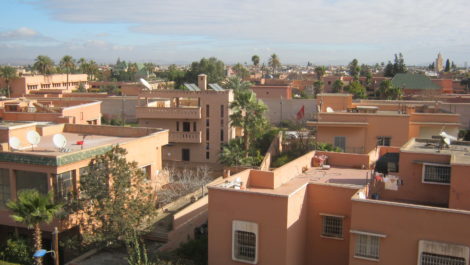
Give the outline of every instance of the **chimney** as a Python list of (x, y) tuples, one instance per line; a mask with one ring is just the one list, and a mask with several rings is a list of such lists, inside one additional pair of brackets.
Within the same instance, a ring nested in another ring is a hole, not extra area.
[(202, 90), (207, 90), (207, 75), (205, 74), (201, 74), (199, 75), (198, 76), (198, 87)]

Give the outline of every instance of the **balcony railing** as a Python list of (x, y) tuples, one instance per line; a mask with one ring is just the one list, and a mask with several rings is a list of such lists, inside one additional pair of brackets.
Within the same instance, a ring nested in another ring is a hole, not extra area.
[(201, 119), (201, 107), (136, 107), (136, 118), (170, 119)]
[(170, 131), (169, 140), (170, 142), (179, 143), (201, 143), (202, 141), (201, 133), (200, 131), (196, 132), (176, 132), (172, 131), (171, 133)]

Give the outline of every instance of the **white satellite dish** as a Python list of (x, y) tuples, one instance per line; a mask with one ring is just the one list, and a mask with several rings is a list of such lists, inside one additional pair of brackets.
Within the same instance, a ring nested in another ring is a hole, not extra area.
[(67, 142), (67, 141), (64, 135), (60, 134), (55, 134), (53, 137), (53, 142), (55, 146), (56, 147), (60, 149), (64, 148), (66, 146)]
[(449, 145), (451, 144), (451, 140), (448, 138), (444, 137), (444, 139), (443, 139), (446, 144)]
[(450, 135), (443, 131), (440, 133), (440, 136), (444, 138), (444, 139), (448, 138), (447, 139), (455, 141), (459, 140), (457, 138), (457, 137)]
[(152, 86), (145, 80), (146, 79), (140, 78), (140, 83), (146, 87), (147, 89), (152, 90)]
[(326, 112), (330, 113), (335, 111), (330, 107), (327, 107), (326, 110)]
[(10, 147), (13, 149), (19, 150), (21, 144), (20, 139), (14, 136), (12, 136), (11, 138), (10, 136), (9, 143)]
[(31, 145), (35, 145), (39, 144), (39, 143), (41, 139), (40, 135), (35, 131), (31, 130), (32, 131), (28, 131), (26, 136), (27, 140)]

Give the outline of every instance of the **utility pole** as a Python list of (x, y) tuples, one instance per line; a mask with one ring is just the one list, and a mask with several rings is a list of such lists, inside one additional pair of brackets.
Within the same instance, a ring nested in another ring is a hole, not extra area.
[(59, 265), (59, 250), (58, 233), (59, 233), (57, 227), (54, 227), (53, 235), (53, 239), (54, 257), (54, 265)]

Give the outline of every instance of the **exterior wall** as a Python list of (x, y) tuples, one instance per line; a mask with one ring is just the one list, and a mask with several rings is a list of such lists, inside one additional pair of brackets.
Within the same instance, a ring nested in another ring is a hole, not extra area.
[(67, 89), (67, 74), (54, 74), (52, 75), (35, 75), (19, 77), (11, 82), (11, 97), (20, 97), (33, 91), (42, 90), (59, 90), (63, 92), (69, 93), (74, 90), (78, 89), (79, 84), (82, 83), (87, 87), (87, 82), (88, 76), (85, 74), (70, 74), (68, 80), (69, 84)]
[(365, 149), (366, 133), (367, 127), (337, 127), (317, 126), (317, 138), (318, 142), (327, 143), (334, 145), (334, 140), (335, 136), (346, 136), (346, 148), (345, 152), (352, 153), (364, 153), (368, 151)]
[(237, 220), (257, 223), (259, 227), (258, 234), (258, 265), (285, 265), (287, 252), (294, 254), (287, 246), (287, 224), (288, 198), (279, 196), (265, 196), (261, 194), (247, 193), (242, 194), (236, 191), (230, 191), (215, 189), (209, 189), (209, 217), (208, 221), (209, 227), (209, 265), (217, 265), (221, 264), (228, 265), (242, 263), (232, 260), (232, 221)]
[(304, 105), (304, 119), (313, 119), (316, 112), (316, 99), (282, 99), (278, 98), (276, 99), (268, 98), (262, 99), (262, 100), (268, 108), (268, 110), (265, 115), (269, 121), (273, 124), (277, 124), (285, 120), (296, 120), (297, 114), (301, 109)]
[[(145, 101), (155, 99), (170, 99), (181, 98), (181, 103), (184, 98), (191, 98), (198, 102), (200, 110), (200, 115), (184, 118), (174, 118), (165, 112), (170, 109), (165, 107), (141, 107), (141, 109), (148, 110), (157, 109), (162, 111), (157, 114), (154, 114), (155, 118), (147, 116), (143, 117), (137, 117), (141, 126), (163, 128), (170, 130), (170, 139), (174, 139), (170, 145), (164, 147), (164, 151), (163, 160), (182, 161), (182, 148), (190, 149), (190, 158), (189, 162), (216, 163), (218, 162), (220, 150), (222, 145), (235, 137), (235, 130), (230, 127), (229, 120), (230, 111), (229, 105), (233, 98), (233, 92), (228, 90), (222, 92), (218, 92), (210, 90), (194, 92), (186, 91), (167, 90), (165, 91), (153, 91), (141, 94), (140, 98)], [(190, 134), (201, 132), (200, 142), (198, 137), (192, 140), (186, 140), (177, 138), (173, 138), (177, 133), (181, 134), (183, 130), (183, 122), (190, 122)], [(172, 105), (171, 110), (184, 116), (184, 111), (189, 109)], [(223, 118), (221, 115), (221, 106), (223, 106)], [(206, 152), (209, 152), (209, 159), (206, 158)], [(179, 121), (179, 130), (178, 132), (176, 126)], [(207, 139), (207, 130), (209, 130), (209, 139)], [(221, 133), (223, 129), (223, 141), (221, 138)], [(196, 131), (194, 131), (194, 123), (196, 123)], [(209, 111), (207, 114), (207, 105), (209, 105)], [(207, 127), (207, 119), (210, 123)], [(209, 149), (206, 148), (209, 143)]]
[(381, 264), (385, 265), (408, 264), (417, 264), (418, 258), (418, 244), (419, 240), (426, 240), (470, 246), (470, 229), (465, 229), (470, 221), (470, 215), (466, 212), (461, 212), (454, 210), (422, 206), (370, 200), (361, 200), (357, 199), (352, 201), (352, 210), (351, 229), (368, 232), (382, 234), (387, 237), (380, 239), (379, 262), (362, 259), (354, 257), (355, 245), (355, 234), (350, 237), (349, 265)]
[(454, 164), (451, 168), (451, 183), (450, 188), (449, 207), (455, 209), (460, 209), (470, 211), (470, 186), (468, 180), (468, 175), (469, 166), (459, 165)]
[(307, 188), (305, 187), (288, 197), (287, 220), (286, 256), (285, 259), (284, 264), (301, 265), (306, 264), (310, 247), (307, 240), (308, 236), (307, 232), (307, 226), (311, 224), (308, 220), (307, 193)]
[(352, 107), (352, 95), (350, 94), (318, 94), (317, 97), (317, 104), (320, 105), (320, 111), (322, 112), (326, 112), (326, 109), (329, 107), (333, 109), (333, 111), (344, 111), (348, 108)]
[[(349, 248), (350, 234), (349, 234), (351, 218), (351, 197), (357, 192), (358, 188), (324, 184), (309, 184), (307, 189), (308, 193), (308, 225), (307, 229), (308, 237), (307, 253), (309, 262), (304, 264), (315, 265), (322, 265), (326, 264), (333, 265), (341, 265), (348, 264), (349, 256)], [(321, 214), (327, 214), (339, 216), (343, 216), (343, 239), (334, 238), (330, 238), (322, 236), (322, 228), (323, 222)]]
[(400, 152), (399, 169), (399, 173), (390, 173), (400, 177), (404, 183), (398, 187), (398, 191), (385, 190), (381, 190), (380, 195), (386, 200), (409, 201), (417, 203), (421, 203), (427, 205), (438, 205), (447, 207), (449, 200), (449, 194), (450, 186), (448, 185), (430, 184), (422, 182), (422, 168), (423, 166), (420, 161), (449, 164), (450, 160), (450, 156), (448, 155), (415, 153), (414, 152)]
[(279, 99), (283, 98), (286, 99), (292, 99), (292, 88), (289, 86), (272, 86), (264, 85), (262, 86), (253, 86), (252, 85), (251, 90), (256, 93), (257, 98), (262, 99), (268, 98)]

